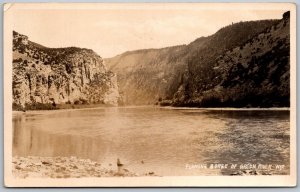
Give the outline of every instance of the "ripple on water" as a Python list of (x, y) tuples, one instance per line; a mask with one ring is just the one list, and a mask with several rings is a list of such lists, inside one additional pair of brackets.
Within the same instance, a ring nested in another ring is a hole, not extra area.
[(238, 163), (285, 164), (286, 168), (283, 172), (275, 174), (289, 174), (289, 144), (290, 140), (289, 133), (289, 111), (257, 111), (209, 110), (163, 109), (148, 107), (129, 108), (108, 108), (79, 110), (53, 111), (49, 113), (41, 111), (37, 113), (28, 112), (15, 114), (13, 118), (13, 154), (20, 156), (75, 156), (98, 161), (105, 165), (114, 164), (117, 158), (121, 159), (129, 170), (139, 173), (153, 171), (159, 175), (208, 175), (233, 174), (223, 170), (186, 169), (186, 163)]

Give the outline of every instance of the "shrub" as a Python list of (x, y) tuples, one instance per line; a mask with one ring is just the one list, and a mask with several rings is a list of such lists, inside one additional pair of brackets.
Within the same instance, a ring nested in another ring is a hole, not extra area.
[(13, 103), (12, 106), (12, 110), (15, 111), (24, 111), (24, 107), (22, 105), (15, 103)]
[(162, 106), (171, 106), (173, 102), (171, 101), (173, 100), (163, 100), (159, 103), (161, 107)]
[(52, 103), (33, 103), (31, 104), (25, 104), (25, 110), (53, 110), (58, 109), (58, 107), (57, 109), (55, 105), (54, 107)]
[(17, 62), (18, 63), (22, 62), (22, 58), (17, 58), (19, 59), (15, 59), (14, 58), (13, 63)]
[(80, 102), (81, 101), (77, 100), (75, 101), (74, 102), (75, 106), (76, 105), (80, 104)]
[(222, 105), (221, 100), (218, 96), (214, 95), (206, 95), (201, 101), (200, 106), (203, 107), (221, 107)]
[(82, 103), (80, 104), (89, 104), (87, 100), (82, 98), (81, 98), (78, 100)]

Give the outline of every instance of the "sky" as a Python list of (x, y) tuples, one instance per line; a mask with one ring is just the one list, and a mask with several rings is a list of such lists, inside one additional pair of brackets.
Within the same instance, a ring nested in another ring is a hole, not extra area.
[(92, 49), (103, 58), (113, 57), (126, 51), (149, 48), (159, 48), (177, 45), (187, 44), (200, 37), (211, 35), (223, 27), (237, 22), (244, 21), (268, 19), (280, 19), (286, 10), (278, 9), (269, 9), (266, 7), (253, 8), (249, 7), (238, 8), (233, 6), (226, 8), (218, 8), (194, 4), (188, 6), (175, 4), (163, 4), (152, 6), (136, 6), (122, 5), (104, 6), (100, 5), (94, 6), (88, 5), (88, 7), (75, 5), (55, 6), (18, 6), (13, 9), (13, 29), (18, 32), (28, 36), (30, 40), (45, 46), (55, 48), (73, 46)]

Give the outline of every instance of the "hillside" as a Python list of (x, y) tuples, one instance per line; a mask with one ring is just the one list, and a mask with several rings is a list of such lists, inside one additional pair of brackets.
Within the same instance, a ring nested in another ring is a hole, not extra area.
[(158, 101), (162, 97), (166, 98), (171, 97), (176, 92), (181, 80), (177, 78), (179, 74), (183, 74), (185, 70), (185, 66), (184, 64), (178, 55), (181, 55), (186, 46), (184, 45), (181, 46), (171, 47), (160, 49), (141, 50), (128, 52), (110, 59), (105, 59), (105, 63), (109, 68), (109, 69), (118, 74), (118, 80), (120, 89), (120, 93), (125, 104), (152, 104)]
[[(283, 19), (266, 28), (247, 40), (235, 45), (230, 43), (222, 54), (212, 54), (206, 58), (195, 55), (189, 59), (189, 66), (188, 79), (181, 85), (181, 89), (175, 95), (172, 104), (178, 106), (218, 107), (278, 107), (289, 106), (290, 90), (289, 84), (290, 76), (289, 70), (290, 34), (290, 24), (289, 11), (283, 15)], [(210, 46), (210, 51), (219, 50), (218, 47)], [(216, 45), (212, 42), (211, 45)], [(238, 33), (233, 34), (238, 35)]]
[(43, 105), (70, 104), (80, 104), (97, 103), (117, 105), (119, 97), (117, 79), (115, 74), (107, 70), (103, 63), (103, 59), (91, 50), (74, 47), (64, 48), (48, 48), (33, 42), (29, 41), (27, 36), (18, 33), (13, 31), (13, 82), (12, 86), (13, 92), (13, 106), (18, 109), (22, 108), (30, 109), (34, 106)]
[(242, 46), (248, 41), (269, 28), (278, 24), (280, 20), (264, 20), (260, 21), (252, 21), (236, 23), (229, 26), (224, 27), (214, 34), (207, 37), (201, 37), (187, 45), (177, 46), (159, 49), (149, 49), (126, 52), (113, 58), (105, 59), (105, 64), (114, 72), (118, 74), (118, 80), (121, 94), (125, 104), (152, 104), (159, 103), (163, 105), (188, 106), (202, 106), (201, 101), (205, 92), (209, 90), (214, 90), (221, 82), (220, 71), (215, 70), (217, 58), (236, 47)]

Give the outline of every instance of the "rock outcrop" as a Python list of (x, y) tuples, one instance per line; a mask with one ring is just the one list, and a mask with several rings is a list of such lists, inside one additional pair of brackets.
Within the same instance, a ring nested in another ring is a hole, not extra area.
[(104, 60), (109, 69), (118, 74), (118, 79), (120, 94), (122, 97), (122, 103), (129, 105), (135, 105), (152, 104), (163, 98), (172, 98), (182, 80), (178, 77), (186, 71), (186, 66), (184, 62), (182, 62), (182, 56), (184, 56), (186, 49), (186, 45), (170, 47), (160, 49), (150, 49), (126, 52), (113, 58), (107, 59)]
[(69, 103), (81, 104), (93, 103), (97, 104), (101, 103), (106, 104), (117, 105), (119, 97), (117, 79), (116, 74), (107, 70), (103, 62), (103, 59), (93, 51), (88, 49), (83, 49), (75, 47), (61, 48), (48, 48), (33, 42), (29, 41), (27, 36), (22, 35), (14, 31), (13, 34), (13, 83), (12, 87), (13, 93), (13, 104), (19, 106), (26, 107), (37, 103), (42, 104), (62, 104)]

